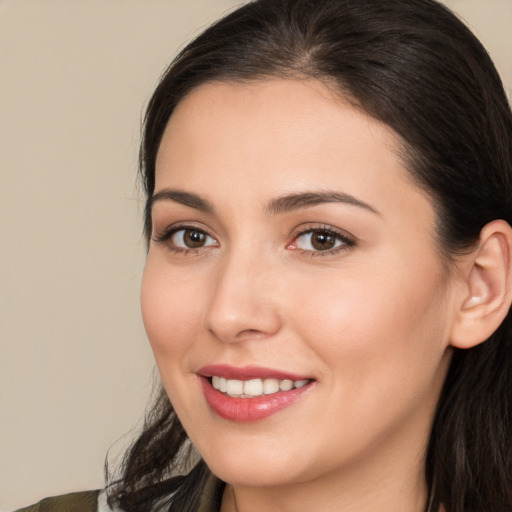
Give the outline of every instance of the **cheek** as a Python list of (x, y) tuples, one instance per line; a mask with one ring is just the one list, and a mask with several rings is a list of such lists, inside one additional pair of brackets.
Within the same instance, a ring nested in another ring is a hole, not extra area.
[[(449, 324), (447, 315), (446, 278), (437, 266), (427, 267), (423, 264), (418, 266), (391, 265), (389, 261), (385, 268), (372, 269), (368, 267), (364, 271), (344, 272), (340, 279), (319, 280), (309, 283), (302, 283), (302, 287), (313, 292), (306, 301), (295, 302), (289, 310), (296, 323), (295, 327), (328, 367), (347, 377), (346, 381), (358, 387), (367, 380), (369, 385), (379, 379), (388, 382), (394, 378), (398, 386), (410, 381), (417, 381), (417, 373), (434, 374), (444, 352)], [(402, 384), (398, 383), (398, 375), (402, 380)], [(292, 292), (289, 297), (298, 295)]]
[(191, 355), (201, 351), (201, 341), (200, 330), (203, 325), (202, 319), (204, 307), (199, 298), (204, 296), (204, 280), (185, 271), (172, 271), (165, 262), (160, 263), (157, 258), (153, 258), (149, 255), (146, 264), (141, 285), (141, 308), (145, 328), (155, 359), (161, 379), (174, 408), (186, 430), (193, 433), (198, 426), (203, 424), (209, 419), (200, 394), (189, 391), (198, 388), (195, 374), (191, 372), (192, 365), (190, 359)]
[(165, 265), (160, 265), (149, 256), (148, 257), (141, 285), (141, 306), (143, 319), (146, 332), (157, 362), (163, 377), (166, 372), (162, 365), (178, 364), (183, 361), (175, 356), (185, 353), (196, 338), (195, 333), (201, 324), (202, 307), (197, 297), (201, 297), (200, 282), (184, 272), (170, 272), (165, 270)]

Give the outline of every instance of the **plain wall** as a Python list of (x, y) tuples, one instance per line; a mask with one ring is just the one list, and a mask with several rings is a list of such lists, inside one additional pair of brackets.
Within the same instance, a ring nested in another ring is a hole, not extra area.
[[(243, 2), (231, 0), (0, 0), (0, 510), (6, 511), (54, 494), (103, 486), (103, 462), (108, 448), (119, 439), (112, 452), (119, 454), (130, 438), (129, 430), (140, 421), (151, 389), (153, 361), (140, 319), (138, 290), (144, 259), (144, 246), (141, 235), (141, 206), (136, 185), (137, 153), (141, 113), (163, 68), (183, 44), (216, 17)], [(452, 0), (446, 2), (460, 12), (489, 49), (512, 95), (512, 0)]]

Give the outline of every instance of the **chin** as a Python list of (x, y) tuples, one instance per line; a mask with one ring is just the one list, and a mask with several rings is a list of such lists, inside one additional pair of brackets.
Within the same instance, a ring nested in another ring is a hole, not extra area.
[(253, 445), (252, 447), (243, 449), (231, 447), (215, 453), (208, 451), (203, 458), (212, 472), (222, 480), (234, 486), (251, 487), (272, 487), (290, 484), (304, 480), (304, 475), (308, 471), (304, 471), (296, 450), (283, 453), (284, 450), (264, 448)]
[(296, 478), (286, 469), (271, 468), (268, 463), (261, 464), (257, 467), (241, 462), (236, 465), (228, 465), (216, 463), (209, 465), (210, 470), (219, 478), (230, 485), (237, 487), (258, 487), (262, 488), (269, 487), (278, 487), (301, 481)]

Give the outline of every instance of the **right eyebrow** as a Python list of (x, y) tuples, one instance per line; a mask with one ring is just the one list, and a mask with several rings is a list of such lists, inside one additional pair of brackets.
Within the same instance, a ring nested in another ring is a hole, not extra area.
[(196, 194), (173, 189), (162, 189), (153, 195), (148, 202), (149, 210), (156, 202), (165, 201), (172, 201), (206, 213), (214, 213), (214, 207), (210, 202)]

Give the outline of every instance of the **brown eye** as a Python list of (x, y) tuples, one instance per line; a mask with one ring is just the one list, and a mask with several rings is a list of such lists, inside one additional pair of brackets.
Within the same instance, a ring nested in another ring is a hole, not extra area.
[(324, 250), (328, 250), (334, 248), (336, 243), (336, 237), (328, 232), (315, 232), (311, 234), (311, 246), (315, 249), (320, 251)]
[(190, 248), (195, 248), (202, 247), (206, 240), (206, 235), (202, 232), (195, 230), (186, 230), (183, 236), (183, 240), (185, 245)]
[(349, 247), (354, 245), (353, 241), (343, 235), (336, 232), (324, 229), (312, 229), (303, 232), (296, 237), (292, 248), (315, 253), (326, 252)]
[(184, 249), (197, 249), (208, 246), (215, 245), (216, 241), (205, 232), (197, 229), (183, 228), (184, 229), (179, 229), (174, 232), (170, 239), (171, 243), (177, 248)]

